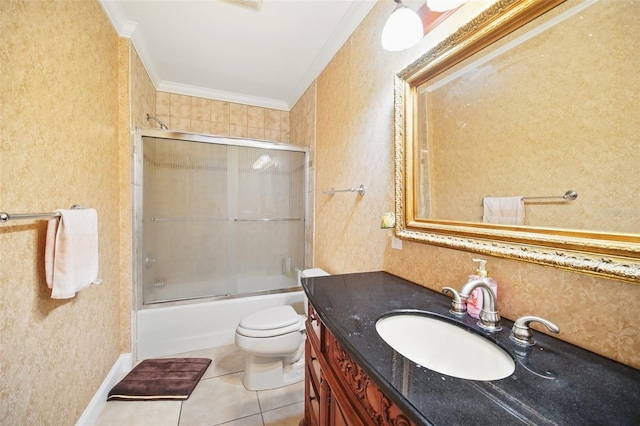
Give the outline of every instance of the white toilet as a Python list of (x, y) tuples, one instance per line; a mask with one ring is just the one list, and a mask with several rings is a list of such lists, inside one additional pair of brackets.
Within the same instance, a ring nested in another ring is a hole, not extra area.
[[(246, 388), (253, 391), (270, 389), (284, 386), (301, 381), (304, 377), (304, 363), (305, 325), (306, 316), (298, 314), (290, 305), (284, 305), (258, 311), (242, 319), (236, 329), (235, 340), (236, 345), (247, 354), (243, 383)], [(302, 271), (299, 278), (330, 275), (321, 269), (316, 268)], [(306, 295), (305, 297), (305, 311), (306, 309)]]

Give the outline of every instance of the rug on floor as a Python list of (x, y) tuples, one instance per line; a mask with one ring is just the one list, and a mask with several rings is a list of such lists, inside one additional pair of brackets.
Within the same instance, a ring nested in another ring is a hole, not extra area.
[(207, 358), (164, 358), (162, 359), (148, 359), (143, 361), (133, 369), (117, 384), (110, 391), (107, 400), (187, 400), (212, 361)]

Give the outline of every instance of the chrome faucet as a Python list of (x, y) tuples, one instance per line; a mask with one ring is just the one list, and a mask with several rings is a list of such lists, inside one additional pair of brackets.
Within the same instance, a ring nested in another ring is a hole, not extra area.
[(534, 316), (523, 316), (515, 321), (512, 330), (510, 337), (513, 341), (522, 346), (531, 346), (535, 344), (533, 337), (533, 334), (529, 325), (532, 322), (538, 322), (542, 324), (552, 333), (556, 334), (560, 331), (558, 326), (551, 322), (542, 318)]
[(466, 301), (461, 298), (459, 293), (454, 289), (450, 287), (445, 287), (442, 289), (442, 293), (445, 294), (448, 292), (452, 293), (453, 297), (452, 302), (452, 306), (449, 311), (451, 313), (457, 316), (463, 316), (467, 312)]
[[(493, 290), (490, 288), (488, 280), (482, 278), (480, 279), (470, 281), (463, 285), (463, 286), (459, 292), (459, 297), (466, 302), (466, 301), (476, 287), (481, 289), (483, 296), (483, 302), (479, 317), (478, 325), (485, 330), (492, 332), (498, 331), (502, 328), (500, 325), (500, 316), (496, 308), (496, 299)], [(466, 309), (466, 303), (465, 304), (465, 311)]]

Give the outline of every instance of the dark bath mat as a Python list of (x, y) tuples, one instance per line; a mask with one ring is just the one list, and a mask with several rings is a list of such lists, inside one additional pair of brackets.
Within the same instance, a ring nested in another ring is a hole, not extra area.
[(115, 386), (110, 391), (107, 400), (187, 400), (212, 361), (206, 358), (165, 358), (163, 359), (148, 359), (143, 361), (133, 369)]

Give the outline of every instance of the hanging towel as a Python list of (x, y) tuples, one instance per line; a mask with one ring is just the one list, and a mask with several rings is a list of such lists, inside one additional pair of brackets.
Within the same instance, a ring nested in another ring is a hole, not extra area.
[(523, 196), (515, 196), (513, 197), (485, 197), (483, 200), (484, 211), (483, 218), (483, 222), (497, 224), (523, 225), (525, 214)]
[(52, 290), (51, 297), (55, 299), (64, 299), (74, 297), (76, 293), (92, 284), (98, 284), (102, 281), (98, 279), (98, 248), (97, 213), (95, 209), (80, 209), (66, 210), (58, 209), (61, 216), (49, 220), (47, 230), (45, 250), (45, 270), (47, 286)]

